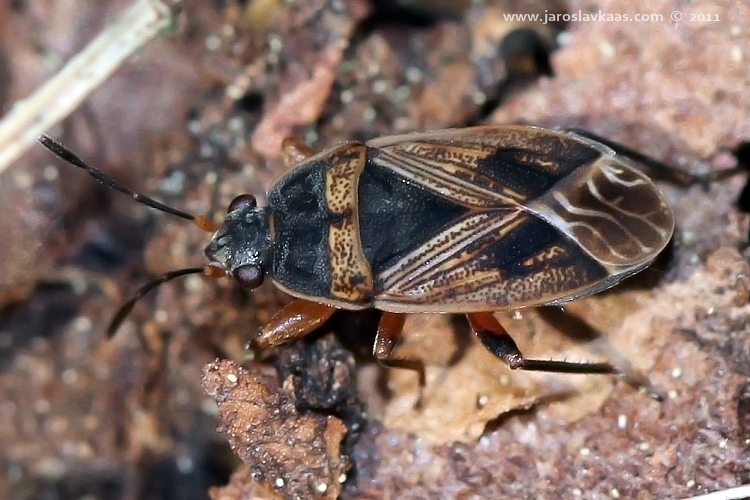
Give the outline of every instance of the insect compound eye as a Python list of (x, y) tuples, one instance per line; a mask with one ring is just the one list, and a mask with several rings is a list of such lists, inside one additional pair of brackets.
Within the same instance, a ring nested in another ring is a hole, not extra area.
[(234, 198), (229, 205), (227, 212), (230, 213), (241, 208), (256, 208), (257, 204), (256, 198), (250, 194), (241, 194)]
[(264, 278), (264, 274), (260, 267), (255, 265), (250, 264), (248, 265), (244, 265), (237, 268), (232, 272), (235, 279), (242, 288), (249, 289), (254, 289), (260, 286), (263, 282)]

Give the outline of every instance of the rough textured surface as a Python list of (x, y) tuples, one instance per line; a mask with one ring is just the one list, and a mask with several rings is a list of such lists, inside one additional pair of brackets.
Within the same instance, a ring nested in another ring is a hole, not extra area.
[(279, 88), (274, 94), (268, 95), (264, 92), (266, 103), (263, 116), (253, 133), (252, 144), (255, 150), (267, 159), (279, 158), (282, 140), (292, 134), (295, 126), (309, 126), (317, 121), (328, 98), (336, 77), (336, 70), (340, 63), (356, 25), (369, 12), (368, 4), (363, 0), (354, 0), (338, 3), (325, 0), (317, 0), (309, 2), (290, 2), (285, 6), (279, 5), (270, 16), (271, 25), (269, 29), (276, 32), (271, 48), (273, 56), (283, 63), (278, 76)]
[(366, 424), (366, 413), (364, 405), (357, 394), (356, 365), (353, 353), (344, 348), (332, 332), (322, 337), (306, 339), (281, 349), (274, 362), (278, 375), (284, 387), (293, 391), (296, 410), (301, 412), (334, 415), (341, 419), (348, 429), (342, 451), (348, 456)]
[[(173, 205), (220, 220), (230, 199), (244, 191), (260, 195), (283, 169), (273, 152), (278, 136), (292, 131), (318, 149), (340, 141), (429, 128), (512, 122), (583, 127), (694, 172), (730, 168), (735, 162), (734, 150), (750, 140), (750, 101), (747, 94), (750, 6), (737, 1), (554, 1), (419, 2), (315, 1), (319, 16), (293, 2), (254, 0), (246, 3), (185, 1), (182, 31), (153, 42), (122, 68), (52, 135), (115, 178)], [(358, 373), (360, 394), (367, 402), (368, 426), (350, 456), (357, 472), (344, 486), (343, 498), (681, 498), (749, 482), (748, 363), (748, 217), (734, 207), (745, 180), (739, 177), (702, 189), (660, 185), (675, 209), (679, 227), (671, 254), (616, 290), (553, 310), (499, 315), (526, 355), (544, 358), (611, 359), (644, 375), (669, 397), (662, 405), (610, 378), (512, 374), (476, 344), (462, 319), (410, 317), (399, 353), (421, 355), (428, 363), (428, 383), (421, 394), (414, 374), (362, 363)], [(0, 498), (207, 498), (209, 486), (215, 499), (274, 495), (276, 490), (261, 489), (215, 429), (219, 423), (217, 405), (200, 390), (201, 368), (217, 357), (242, 362), (247, 338), (287, 300), (268, 285), (248, 296), (227, 280), (209, 282), (195, 276), (163, 286), (140, 304), (111, 343), (102, 336), (113, 310), (143, 281), (166, 270), (202, 264), (207, 234), (94, 185), (89, 178), (36, 149), (0, 178), (0, 233), (6, 235), (0, 249)], [(0, 109), (5, 110), (43, 81), (128, 3), (28, 0), (0, 3)], [(510, 22), (501, 14), (546, 12), (661, 13), (665, 19), (651, 22)], [(332, 362), (280, 351), (280, 367), (313, 366), (328, 389), (337, 385), (339, 357)], [(367, 352), (377, 317), (340, 316), (335, 329)], [(275, 402), (310, 391), (287, 390), (252, 371), (256, 399)], [(333, 391), (322, 402), (362, 415), (352, 394)], [(150, 353), (141, 351), (135, 331), (146, 337)], [(690, 20), (692, 14), (708, 14), (711, 21)], [(682, 12), (681, 22), (668, 20), (672, 11)], [(262, 374), (269, 366), (247, 363)]]
[(337, 498), (350, 465), (347, 458), (341, 455), (341, 443), (347, 430), (342, 421), (335, 417), (308, 412), (302, 413), (297, 410), (298, 403), (290, 379), (283, 380), (283, 385), (269, 388), (263, 380), (232, 362), (219, 360), (204, 367), (203, 390), (216, 401), (222, 423), (219, 430), (228, 440), (232, 448), (247, 466), (251, 480), (280, 498), (295, 499), (310, 498), (333, 499)]
[[(506, 496), (544, 498), (608, 498), (619, 494), (621, 498), (681, 498), (697, 491), (715, 491), (746, 482), (750, 469), (745, 438), (738, 428), (737, 412), (744, 407), (737, 394), (746, 377), (741, 375), (748, 348), (723, 351), (731, 355), (721, 355), (718, 345), (705, 351), (677, 330), (691, 326), (707, 311), (715, 318), (746, 318), (750, 308), (744, 298), (748, 266), (741, 254), (720, 249), (708, 258), (708, 270), (697, 270), (686, 283), (667, 284), (657, 297), (641, 299), (639, 311), (629, 315), (621, 328), (614, 330), (606, 337), (624, 349), (634, 336), (644, 342), (619, 353), (640, 365), (652, 365), (649, 371), (653, 383), (668, 394), (665, 403), (657, 403), (621, 385), (593, 413), (582, 416), (569, 413), (581, 410), (580, 401), (586, 393), (597, 393), (584, 386), (581, 394), (495, 420), (478, 443), (430, 448), (424, 443), (432, 434), (421, 429), (404, 443), (392, 429), (375, 431), (354, 460), (359, 463), (370, 451), (366, 446), (388, 450), (370, 472), (370, 483), (362, 480), (353, 498), (408, 494), (429, 498), (449, 492), (448, 497), (502, 498)], [(747, 333), (737, 332), (738, 342), (747, 342)], [(560, 418), (560, 409), (567, 412), (568, 423)], [(609, 313), (621, 312), (610, 302)]]
[[(674, 161), (691, 153), (702, 158), (712, 157), (719, 151), (734, 147), (750, 135), (750, 128), (743, 115), (749, 105), (741, 82), (750, 79), (750, 69), (746, 63), (748, 35), (743, 27), (750, 17), (750, 6), (729, 0), (716, 2), (690, 2), (678, 0), (621, 3), (615, 0), (571, 2), (570, 12), (582, 12), (629, 15), (632, 20), (638, 14), (661, 14), (664, 21), (642, 22), (584, 22), (570, 24), (565, 47), (555, 53), (552, 59), (555, 78), (542, 80), (537, 88), (518, 96), (492, 115), (492, 121), (500, 122), (526, 120), (536, 123), (554, 121), (556, 125), (574, 124), (587, 127), (615, 140), (620, 140), (657, 157)], [(679, 23), (669, 19), (675, 12), (681, 16)]]

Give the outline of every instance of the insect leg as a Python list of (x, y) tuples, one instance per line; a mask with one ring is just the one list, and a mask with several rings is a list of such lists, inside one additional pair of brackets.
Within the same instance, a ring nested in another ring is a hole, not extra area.
[(489, 351), (507, 364), (510, 369), (576, 374), (611, 374), (619, 376), (627, 383), (637, 389), (641, 389), (648, 393), (651, 398), (661, 402), (665, 397), (657, 390), (651, 386), (647, 378), (632, 373), (624, 372), (611, 364), (602, 362), (596, 363), (528, 359), (524, 357), (511, 337), (495, 318), (492, 313), (473, 313), (467, 315), (470, 324), (481, 342)]
[(299, 299), (296, 299), (288, 304), (277, 313), (273, 317), (266, 325), (261, 328), (257, 337), (251, 341), (252, 347), (261, 350), (303, 337), (313, 332), (326, 322), (335, 311), (335, 307)]
[(402, 331), (405, 320), (405, 315), (386, 312), (383, 312), (378, 328), (373, 347), (373, 356), (382, 364), (389, 367), (413, 370), (418, 372), (420, 388), (426, 386), (426, 380), (424, 363), (420, 360), (416, 359), (394, 358), (391, 357), (392, 352), (397, 343)]
[(281, 148), (282, 150), (282, 154), (286, 167), (290, 169), (299, 163), (310, 157), (314, 154), (313, 150), (305, 143), (300, 139), (296, 137), (288, 137), (283, 140)]
[(618, 154), (628, 158), (646, 167), (650, 176), (685, 186), (696, 184), (707, 184), (730, 177), (744, 170), (741, 165), (731, 169), (697, 175), (689, 173), (621, 144), (585, 130), (576, 128), (572, 128), (565, 131), (597, 142), (607, 146), (612, 149)]
[(508, 365), (510, 369), (564, 373), (589, 374), (620, 374), (620, 370), (608, 363), (594, 363), (528, 359), (524, 357), (511, 337), (491, 313), (473, 313), (467, 315), (470, 325), (484, 346), (492, 353)]

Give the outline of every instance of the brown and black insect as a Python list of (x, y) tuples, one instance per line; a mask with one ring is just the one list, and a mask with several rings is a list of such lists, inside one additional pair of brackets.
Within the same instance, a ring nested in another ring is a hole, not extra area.
[[(346, 143), (313, 155), (302, 143), (286, 141), (285, 154), (291, 170), (270, 187), (267, 207), (258, 207), (253, 195), (241, 194), (230, 204), (223, 225), (176, 210), (124, 188), (45, 135), (39, 141), (53, 153), (88, 172), (98, 180), (150, 206), (193, 221), (214, 234), (205, 251), (210, 265), (170, 272), (141, 288), (117, 313), (108, 331), (111, 336), (138, 299), (161, 283), (186, 274), (204, 272), (211, 276), (231, 275), (245, 290), (259, 287), (267, 275), (279, 289), (296, 298), (263, 327), (252, 343), (262, 349), (301, 338), (319, 328), (337, 309), (359, 310), (373, 308), (383, 311), (373, 350), (375, 358), (390, 364), (420, 368), (420, 363), (391, 359), (407, 313), (464, 313), (482, 344), (513, 369), (574, 373), (620, 373), (612, 364), (526, 359), (492, 313), (516, 308), (559, 304), (605, 290), (647, 267), (666, 246), (674, 231), (673, 213), (652, 181), (631, 162), (631, 158), (663, 173), (669, 171), (665, 166), (636, 152), (582, 131), (556, 131), (527, 126), (486, 126), (379, 138), (363, 143)], [(688, 183), (697, 179), (676, 171), (675, 179)]]

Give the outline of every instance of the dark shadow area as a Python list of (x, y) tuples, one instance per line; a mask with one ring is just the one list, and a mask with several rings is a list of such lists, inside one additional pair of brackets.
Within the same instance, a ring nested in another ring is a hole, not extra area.
[(528, 28), (519, 28), (508, 33), (499, 45), (496, 55), (504, 61), (506, 70), (506, 78), (490, 88), (485, 90), (487, 97), (479, 109), (475, 117), (467, 122), (465, 126), (477, 125), (485, 120), (512, 95), (521, 91), (542, 76), (552, 76), (553, 74), (550, 58), (556, 47), (547, 41), (535, 30)]
[(676, 238), (672, 237), (662, 253), (661, 251), (652, 264), (640, 272), (627, 278), (613, 288), (600, 293), (616, 293), (623, 290), (648, 290), (656, 287), (666, 278), (669, 271), (673, 266), (677, 249)]
[(38, 485), (36, 498), (53, 499), (94, 498), (102, 500), (118, 500), (123, 498), (130, 478), (119, 470), (110, 468), (106, 469), (72, 472), (59, 481), (48, 485), (42, 483)]
[(374, 341), (381, 315), (381, 312), (376, 310), (354, 311), (346, 311), (342, 310), (335, 313), (328, 323), (328, 325), (337, 335), (344, 347), (352, 352), (358, 360), (373, 362), (372, 350)]
[(237, 465), (228, 444), (216, 441), (204, 444), (200, 449), (190, 450), (198, 453), (191, 457), (194, 461), (192, 466), (178, 465), (178, 459), (171, 455), (164, 456), (156, 455), (149, 455), (141, 458), (139, 462), (139, 476), (142, 481), (136, 498), (151, 500), (205, 500), (209, 498), (208, 489), (213, 486), (220, 486), (228, 483), (232, 471)]
[(26, 11), (27, 9), (27, 1), (25, 0), (10, 0), (9, 5), (12, 10), (18, 13), (22, 13)]
[(509, 421), (515, 419), (519, 419), (525, 422), (530, 422), (534, 420), (538, 412), (538, 407), (548, 405), (560, 401), (564, 401), (569, 398), (574, 394), (562, 392), (553, 395), (540, 397), (535, 404), (528, 408), (521, 408), (508, 411), (489, 421), (485, 424), (484, 434), (487, 435), (499, 430)]
[(139, 252), (136, 248), (128, 249), (122, 245), (115, 233), (99, 226), (92, 232), (88, 234), (87, 240), (82, 243), (78, 251), (71, 259), (71, 263), (91, 271), (108, 274), (113, 272), (125, 265), (131, 256), (137, 255)]
[(12, 80), (13, 76), (11, 72), (11, 66), (6, 52), (0, 46), (0, 115), (7, 111), (10, 104), (9, 100)]
[[(748, 379), (739, 389), (737, 397), (737, 415), (740, 432), (740, 442), (744, 443), (746, 448), (747, 453), (750, 453), (750, 379)], [(750, 481), (750, 470), (747, 470), (743, 484), (746, 482)]]
[(224, 485), (228, 483), (233, 472), (238, 466), (238, 459), (227, 442), (223, 441), (212, 441), (204, 444), (198, 465), (197, 470), (201, 472), (203, 478), (201, 482), (207, 486), (217, 486)]
[(443, 14), (437, 11), (430, 11), (408, 7), (395, 0), (370, 0), (371, 6), (371, 12), (358, 26), (352, 45), (365, 38), (380, 28), (388, 28), (399, 27), (406, 28), (427, 29), (435, 25), (444, 18)]
[(262, 112), (265, 101), (265, 97), (261, 93), (254, 91), (249, 91), (234, 102), (235, 109), (242, 112), (253, 114)]
[(0, 370), (6, 369), (12, 362), (16, 353), (28, 347), (33, 340), (38, 337), (45, 338), (55, 337), (71, 320), (77, 316), (80, 306), (87, 298), (83, 295), (76, 295), (71, 285), (65, 283), (39, 284), (28, 299), (9, 305), (0, 311), (0, 330), (3, 334), (2, 346), (0, 344)]
[[(737, 160), (739, 166), (750, 172), (750, 141), (741, 143), (733, 152), (733, 153)], [(750, 182), (747, 182), (741, 192), (737, 202), (737, 206), (740, 211), (746, 213), (750, 213)]]
[(456, 349), (448, 362), (448, 366), (453, 366), (461, 360), (465, 355), (467, 351), (474, 341), (472, 332), (468, 320), (464, 314), (453, 314), (450, 318), (450, 322), (455, 340), (456, 344)]
[(540, 307), (536, 309), (543, 321), (556, 328), (566, 336), (579, 342), (590, 342), (599, 337), (601, 333), (590, 325), (583, 319), (567, 312), (564, 308), (557, 306), (550, 306), (548, 307)]

